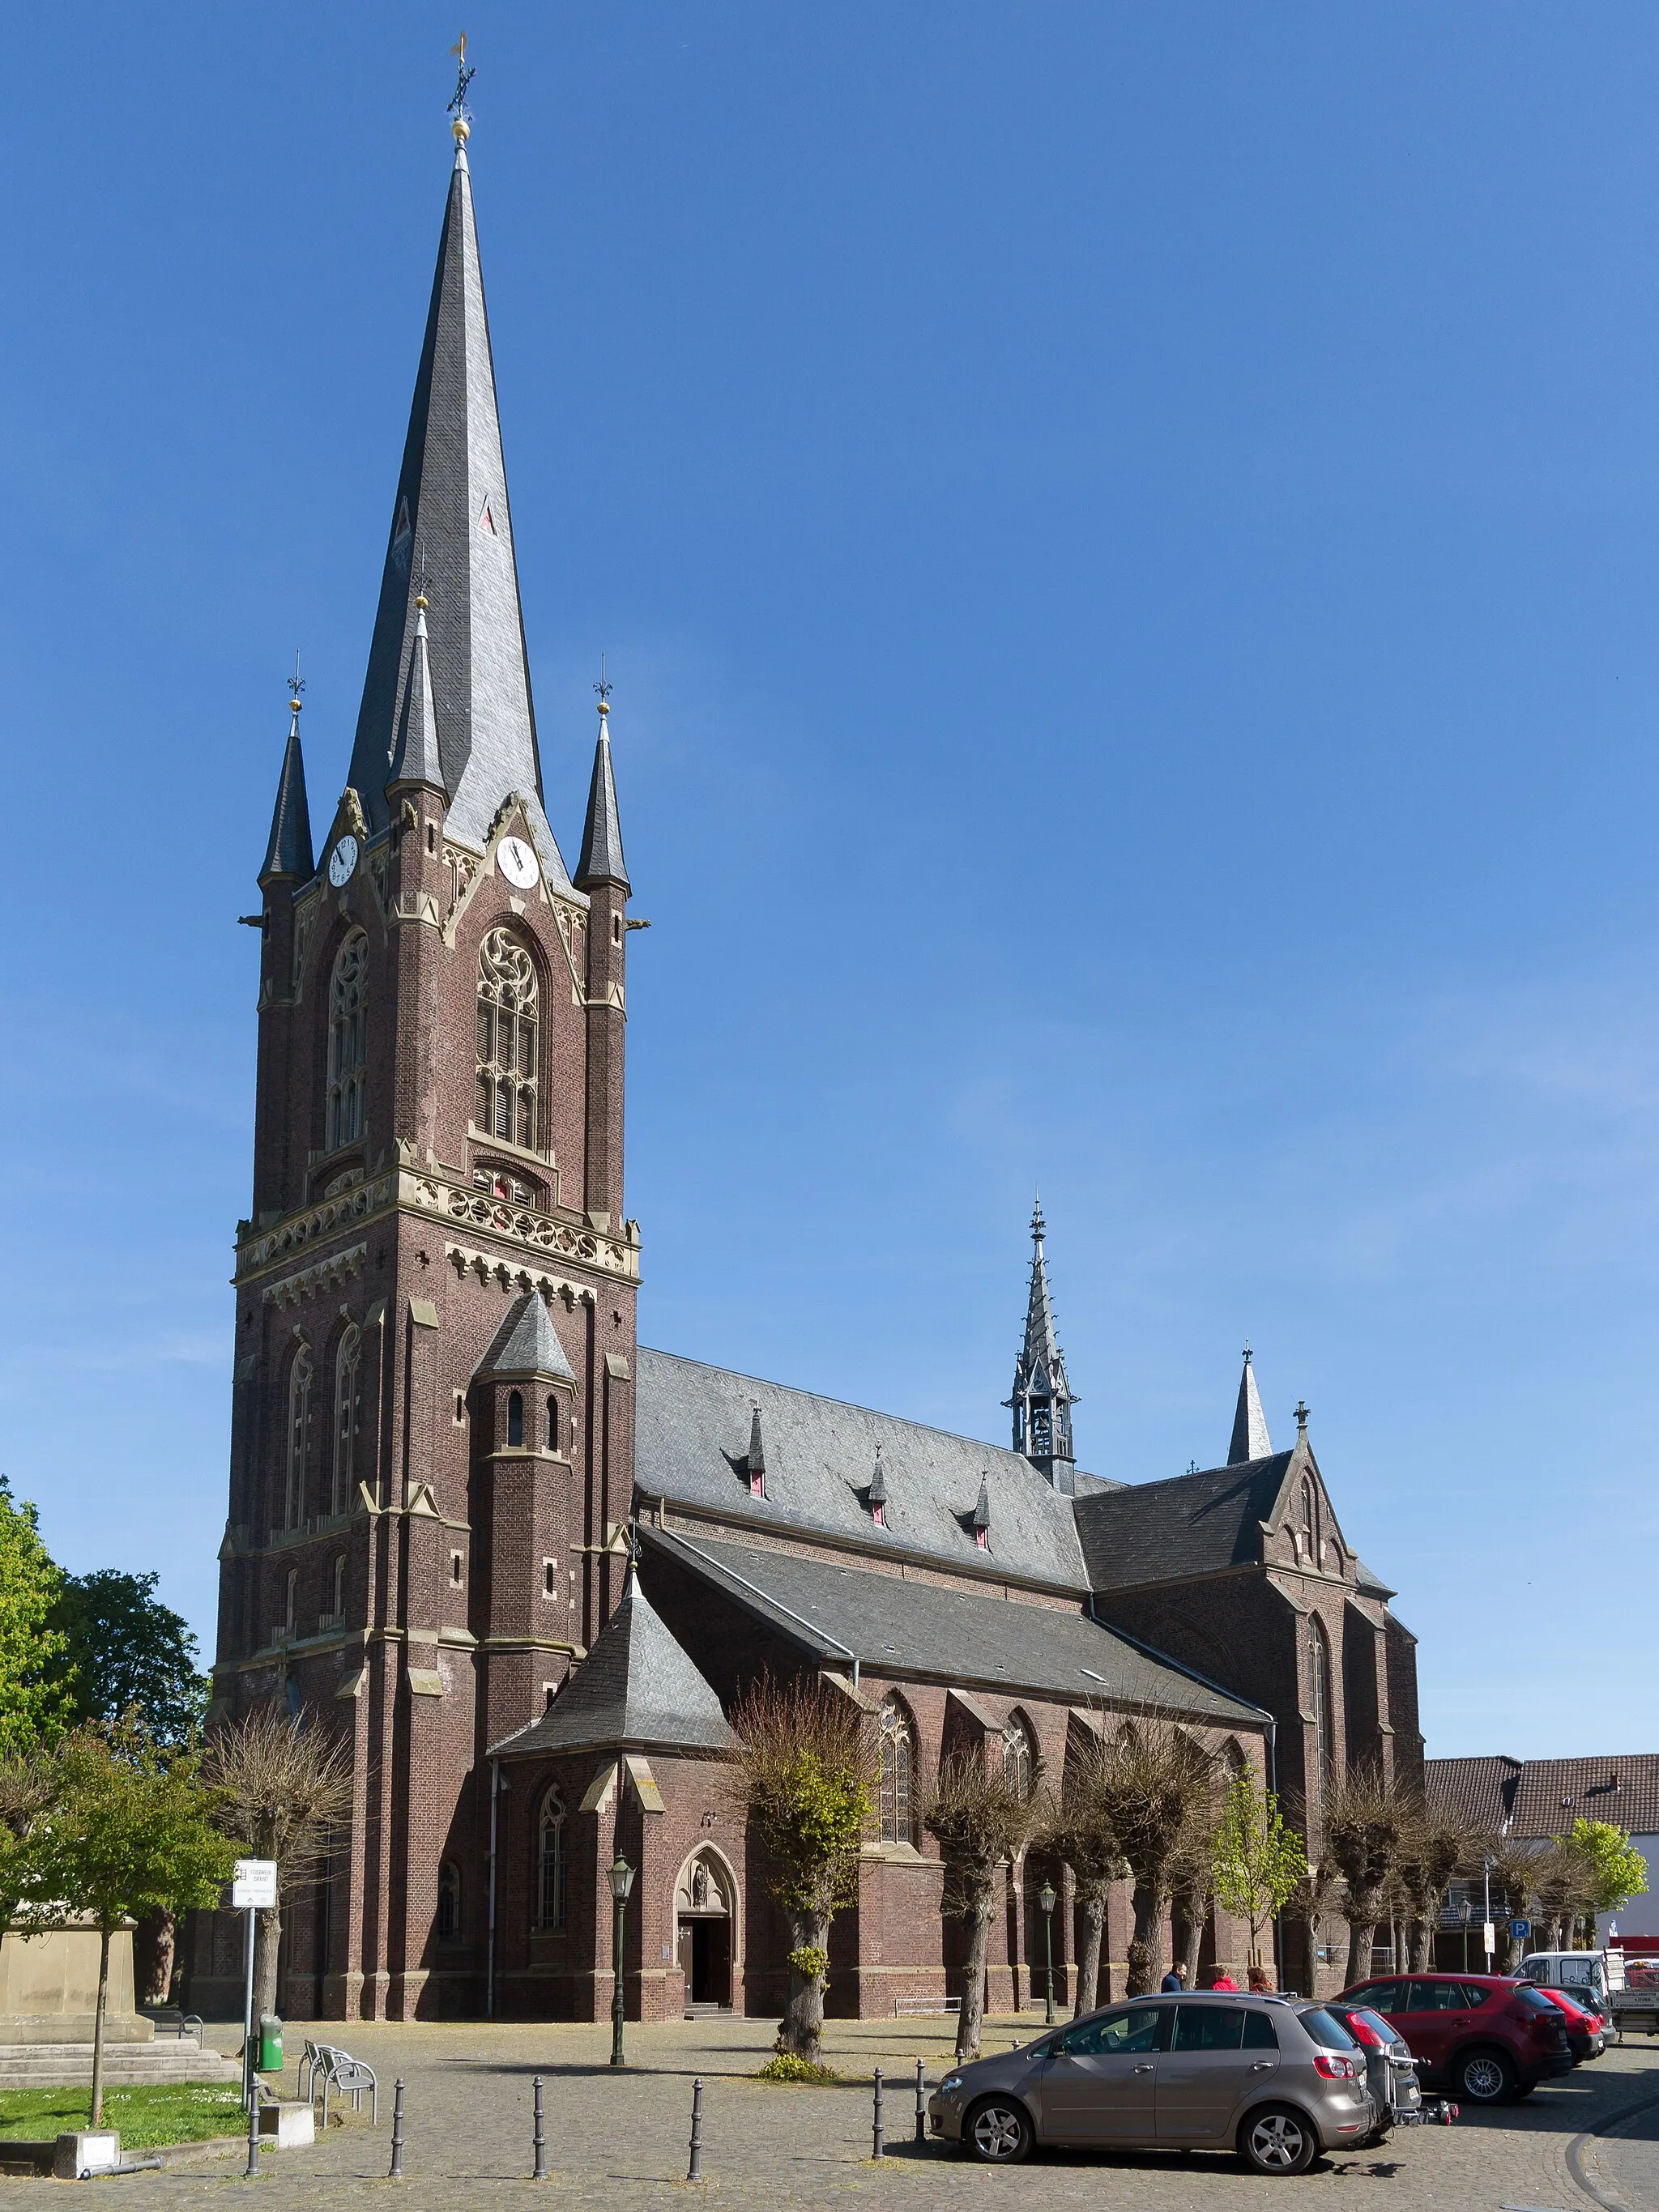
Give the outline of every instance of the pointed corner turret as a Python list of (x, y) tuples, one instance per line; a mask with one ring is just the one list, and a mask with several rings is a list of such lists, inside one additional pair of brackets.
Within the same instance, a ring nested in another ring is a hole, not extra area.
[(988, 1550), (991, 1520), (988, 1473), (982, 1473), (979, 1493), (971, 1518), (971, 1528), (976, 1547)]
[(599, 702), (599, 725), (579, 863), (574, 880), (577, 888), (587, 891), (601, 882), (616, 885), (625, 897), (632, 894), (623, 855), (608, 730), (609, 705), (603, 696)]
[(291, 721), (283, 760), (266, 855), (257, 880), (262, 889), (279, 877), (307, 881), (316, 872), (298, 721), (301, 708), (297, 683), (290, 700)]
[(1231, 1466), (1271, 1457), (1273, 1447), (1260, 1399), (1253, 1367), (1251, 1349), (1247, 1341), (1243, 1355), (1243, 1364), (1227, 1462)]
[(1071, 1407), (1077, 1402), (1070, 1389), (1063, 1352), (1059, 1345), (1046, 1268), (1045, 1226), (1039, 1195), (1035, 1201), (1030, 1229), (1033, 1243), (1024, 1339), (1017, 1362), (1012, 1399), (1013, 1449), (1029, 1458), (1062, 1495), (1075, 1493), (1075, 1462)]
[(434, 702), (426, 617), (428, 602), (423, 592), (416, 599), (416, 620), (390, 774), (385, 785), (388, 794), (404, 787), (426, 787), (447, 799)]
[(758, 1401), (751, 1401), (751, 1428), (746, 1462), (746, 1471), (751, 1496), (761, 1498), (765, 1497), (765, 1459), (763, 1438), (761, 1416)]

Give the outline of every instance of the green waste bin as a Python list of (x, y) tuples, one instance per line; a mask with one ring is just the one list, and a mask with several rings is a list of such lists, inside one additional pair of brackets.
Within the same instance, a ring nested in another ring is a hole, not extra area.
[(257, 2070), (263, 2073), (279, 2073), (283, 2070), (283, 2021), (276, 2015), (261, 2015), (258, 2023)]

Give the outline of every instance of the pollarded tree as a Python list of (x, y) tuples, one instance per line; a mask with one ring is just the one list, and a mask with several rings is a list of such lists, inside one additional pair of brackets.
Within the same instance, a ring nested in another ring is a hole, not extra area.
[(824, 1685), (797, 1681), (782, 1685), (766, 1675), (740, 1698), (729, 1717), (738, 1741), (733, 1794), (771, 1863), (770, 1888), (791, 1932), (788, 1996), (778, 2038), (778, 2050), (815, 2065), (820, 2063), (830, 1930), (835, 1911), (856, 1896), (859, 1852), (872, 1816), (878, 1785), (877, 1748), (864, 1717), (851, 1700)]
[[(1127, 1875), (1102, 1784), (1107, 1753), (1103, 1747), (1093, 1743), (1083, 1753), (1067, 1760), (1060, 1798), (1047, 1797), (1037, 1820), (1036, 1838), (1043, 1848), (1072, 1869), (1082, 1923), (1082, 1939), (1079, 1950), (1073, 2016), (1093, 2011), (1099, 2002), (1100, 1970), (1107, 1900), (1111, 1882)], [(1103, 2001), (1111, 2001), (1109, 1985)]]
[(1411, 1930), (1410, 1971), (1421, 1973), (1432, 1970), (1434, 1936), (1452, 1881), (1458, 1874), (1480, 1863), (1481, 1847), (1463, 1823), (1434, 1809), (1422, 1799), (1408, 1800), (1395, 1880)]
[(945, 1873), (940, 1907), (947, 1917), (962, 1916), (969, 1923), (969, 1948), (957, 2023), (956, 2057), (961, 2062), (980, 2054), (989, 1936), (1000, 1869), (1018, 1853), (1039, 1824), (1041, 1800), (1030, 1792), (1022, 1771), (1007, 1761), (975, 1753), (954, 1754), (942, 1761), (936, 1785), (922, 1806), (922, 1824), (939, 1844)]
[(240, 1723), (228, 1723), (210, 1734), (204, 1753), (204, 1772), (217, 1793), (219, 1825), (251, 1856), (276, 1863), (279, 1904), (256, 1915), (255, 2014), (275, 2012), (283, 1902), (313, 1882), (326, 1863), (333, 1833), (345, 1823), (352, 1804), (352, 1770), (348, 1747), (283, 1706), (270, 1705), (255, 1708)]
[(1352, 1767), (1345, 1778), (1327, 1787), (1322, 1802), (1323, 1856), (1334, 1866), (1345, 1886), (1341, 1910), (1350, 1929), (1346, 1980), (1349, 1985), (1369, 1977), (1376, 1924), (1401, 1861), (1409, 1823), (1405, 1802), (1386, 1785), (1378, 1770)]
[(1261, 1936), (1309, 1874), (1306, 1853), (1301, 1836), (1285, 1824), (1276, 1795), (1260, 1787), (1253, 1770), (1246, 1765), (1235, 1771), (1230, 1781), (1212, 1846), (1214, 1892), (1222, 1905), (1248, 1923), (1250, 1967), (1262, 1967)]
[(1103, 1762), (1101, 1780), (1103, 1801), (1133, 1881), (1133, 1929), (1128, 1954), (1127, 1995), (1143, 1995), (1153, 1987), (1156, 1935), (1175, 1887), (1183, 1845), (1199, 1823), (1214, 1817), (1218, 1788), (1213, 1759), (1191, 1737), (1165, 1717), (1152, 1717), (1125, 1730)]

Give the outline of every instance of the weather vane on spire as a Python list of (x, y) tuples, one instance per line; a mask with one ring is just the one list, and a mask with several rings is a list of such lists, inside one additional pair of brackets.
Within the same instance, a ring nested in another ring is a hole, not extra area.
[(301, 651), (296, 647), (293, 676), (289, 680), (290, 701), (291, 710), (297, 714), (301, 709), (301, 695), (305, 688), (305, 683), (301, 672)]
[(458, 64), (456, 90), (446, 110), (455, 118), (453, 128), (458, 139), (465, 137), (470, 125), (470, 113), (465, 105), (466, 93), (477, 70), (466, 64), (467, 36), (464, 30), (459, 34), (456, 45), (449, 51)]
[(601, 678), (592, 686), (599, 696), (601, 714), (609, 714), (608, 702), (614, 687), (608, 679), (606, 659), (605, 654), (602, 653)]

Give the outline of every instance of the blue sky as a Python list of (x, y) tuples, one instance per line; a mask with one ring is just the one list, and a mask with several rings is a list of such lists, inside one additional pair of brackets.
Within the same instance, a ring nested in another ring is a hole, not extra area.
[[(1084, 1464), (1142, 1480), (1221, 1456), (1247, 1334), (1277, 1440), (1299, 1395), (1344, 1526), (1418, 1633), (1430, 1750), (1537, 1755), (1652, 1748), (1659, 1098), (1654, 729), (1659, 721), (1659, 16), (1638, 6), (851, 5), (585, 4), (472, 8), (474, 172), (550, 814), (574, 853), (605, 649), (635, 910), (656, 926), (631, 942), (629, 1203), (645, 1232), (645, 1340), (997, 1438), (1023, 1308), (1030, 1191), (1041, 1182)], [(285, 726), (282, 674), (302, 647), (313, 815), (343, 783), (447, 178), (451, 17), (423, 4), (140, 10), (69, 1), (34, 19), (12, 90), (11, 298), (0, 362), (6, 864), (0, 872), (0, 1131), (11, 1166), (0, 1287), (0, 1460), (66, 1565), (154, 1566), (210, 1648), (225, 1480), (233, 1226), (248, 1204), (256, 941), (246, 930)]]

